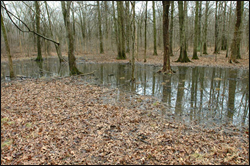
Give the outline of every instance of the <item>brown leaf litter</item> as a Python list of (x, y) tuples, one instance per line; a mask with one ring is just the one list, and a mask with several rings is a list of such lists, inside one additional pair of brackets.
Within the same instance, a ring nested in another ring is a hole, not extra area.
[[(136, 103), (133, 107), (128, 107), (112, 102), (117, 95), (115, 90), (103, 87), (91, 85), (83, 81), (78, 77), (71, 77), (62, 79), (28, 80), (14, 81), (1, 83), (1, 164), (95, 164), (242, 164), (249, 165), (249, 136), (248, 131), (236, 131), (232, 133), (222, 132), (222, 128), (206, 129), (196, 125), (190, 126), (163, 118), (149, 106), (144, 110), (139, 107), (135, 97), (126, 102)], [(111, 102), (104, 102), (103, 96), (106, 96), (105, 100)], [(139, 100), (146, 100), (142, 96)]]

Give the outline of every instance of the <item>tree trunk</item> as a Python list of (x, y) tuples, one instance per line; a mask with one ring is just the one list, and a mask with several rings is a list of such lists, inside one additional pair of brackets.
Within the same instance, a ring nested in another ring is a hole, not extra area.
[(241, 37), (240, 39), (241, 34), (240, 29), (241, 24), (242, 20), (241, 22), (242, 17), (241, 19), (242, 13), (242, 8), (241, 1), (237, 1), (236, 12), (237, 19), (236, 21), (234, 33), (234, 37), (231, 45), (231, 55), (229, 61), (231, 63), (233, 62), (238, 63), (238, 60), (237, 62), (236, 58), (238, 54), (239, 48), (238, 48), (240, 45)]
[(105, 11), (105, 38), (108, 39), (108, 3), (107, 5), (108, 1), (104, 1)]
[[(50, 15), (48, 10), (47, 3), (48, 2), (44, 1), (46, 10), (47, 12), (49, 24), (49, 31), (52, 38), (53, 38), (53, 35), (51, 22)], [(54, 43), (56, 50), (60, 63), (65, 61), (62, 56), (61, 50), (61, 46)]]
[(197, 44), (197, 51), (200, 52), (201, 50), (201, 23), (202, 9), (202, 1), (199, 1), (199, 5), (198, 9), (199, 7), (198, 12), (198, 29), (197, 32), (198, 30)]
[[(40, 14), (39, 1), (35, 1), (36, 17), (36, 31), (39, 35), (40, 33)], [(41, 37), (37, 36), (37, 52), (38, 52), (37, 56), (36, 61), (43, 61), (41, 50), (41, 47), (40, 38)]]
[(136, 32), (135, 19), (135, 1), (131, 1), (132, 13), (133, 11), (132, 20), (132, 31), (133, 29), (132, 34), (132, 57), (131, 61), (132, 67), (131, 82), (132, 80), (134, 83), (135, 79), (134, 73), (135, 71), (135, 54), (134, 56), (135, 50), (135, 37), (136, 33), (134, 32)]
[(179, 21), (180, 37), (180, 55), (177, 61), (178, 62), (190, 62), (190, 61), (187, 55), (187, 51), (185, 45), (186, 41), (185, 32), (185, 26), (184, 22), (185, 20), (183, 8), (183, 1), (178, 1), (179, 17)]
[(170, 56), (174, 56), (173, 51), (173, 20), (174, 6), (174, 1), (171, 1), (171, 15), (170, 30)]
[(144, 45), (145, 43), (144, 48), (144, 62), (146, 62), (146, 58), (147, 44), (147, 7), (148, 1), (146, 1), (146, 5), (145, 16), (145, 34), (144, 32), (145, 36)]
[(188, 40), (187, 40), (189, 35), (188, 34), (188, 28), (189, 28), (188, 24), (187, 9), (188, 1), (184, 1), (184, 16), (185, 20), (184, 18), (185, 33), (185, 39), (186, 37), (185, 44), (185, 50), (189, 51), (188, 50)]
[(153, 55), (157, 55), (157, 51), (156, 38), (156, 27), (155, 12), (155, 1), (152, 1), (153, 16), (153, 27), (154, 41), (154, 51)]
[(130, 20), (129, 16), (130, 18), (129, 11), (129, 1), (125, 1), (126, 5), (126, 53), (129, 53), (130, 51), (130, 44), (129, 46), (130, 41), (129, 43), (130, 37)]
[(70, 8), (72, 1), (67, 1), (67, 3), (66, 5), (64, 1), (61, 1), (62, 10), (64, 21), (65, 26), (66, 28), (66, 32), (68, 47), (68, 58), (70, 73), (71, 75), (75, 75), (82, 74), (77, 68), (75, 60), (76, 60), (75, 56), (74, 55), (74, 40), (72, 32), (72, 24), (70, 22)]
[(225, 30), (226, 24), (226, 6), (227, 2), (225, 0), (224, 5), (223, 20), (223, 24), (222, 37), (221, 50), (226, 50), (227, 49), (227, 45), (226, 32), (226, 28)]
[(171, 72), (170, 61), (169, 38), (169, 13), (170, 1), (162, 1), (163, 5), (163, 38), (164, 50), (163, 67), (162, 72), (172, 73)]
[(244, 5), (244, 1), (241, 1), (241, 11), (240, 22), (239, 33), (240, 31), (239, 36), (239, 42), (237, 47), (238, 51), (237, 50), (237, 55), (236, 59), (243, 59), (241, 57), (241, 53), (239, 52), (241, 52), (240, 48), (241, 42), (241, 36), (243, 29), (242, 31), (243, 27), (242, 21), (243, 19)]
[(215, 17), (215, 41), (214, 54), (218, 54), (219, 50), (218, 45), (218, 12), (217, 14), (218, 6), (218, 1), (216, 1)]
[(123, 15), (123, 10), (124, 12), (123, 6), (123, 2), (121, 1), (117, 1), (118, 18), (118, 55), (117, 59), (126, 59), (125, 46), (125, 35)]
[(10, 49), (8, 42), (7, 34), (5, 28), (3, 20), (2, 13), (1, 14), (1, 28), (3, 29), (1, 29), (3, 33), (5, 44), (6, 50), (8, 55), (9, 67), (10, 74), (10, 78), (13, 78), (14, 76), (13, 65), (11, 56)]
[(103, 54), (104, 53), (103, 46), (103, 39), (102, 33), (102, 29), (101, 25), (102, 27), (101, 18), (100, 10), (99, 1), (97, 1), (98, 14), (98, 18), (99, 32), (100, 47), (100, 54)]
[(230, 2), (230, 6), (228, 16), (229, 21), (228, 21), (227, 36), (227, 45), (226, 49), (227, 47), (226, 52), (226, 58), (229, 57), (229, 47), (230, 43), (229, 42), (231, 38), (230, 37), (231, 22), (232, 18), (231, 20), (232, 6), (232, 2)]
[(114, 1), (112, 1), (113, 16), (114, 29), (115, 35), (116, 44), (117, 48), (117, 52), (119, 52), (119, 46), (118, 35), (117, 24), (117, 20), (115, 16), (115, 12)]
[(203, 46), (203, 54), (208, 54), (207, 51), (207, 28), (208, 22), (207, 24), (208, 20), (208, 13), (209, 5), (209, 1), (206, 1), (206, 7), (205, 14), (205, 18), (204, 33), (204, 39), (203, 43), (204, 41)]
[(193, 51), (193, 55), (192, 59), (198, 59), (197, 52), (198, 37), (199, 30), (198, 29), (198, 15), (199, 5), (199, 1), (196, 1), (196, 5), (195, 18), (195, 26), (194, 33), (195, 31), (194, 42)]

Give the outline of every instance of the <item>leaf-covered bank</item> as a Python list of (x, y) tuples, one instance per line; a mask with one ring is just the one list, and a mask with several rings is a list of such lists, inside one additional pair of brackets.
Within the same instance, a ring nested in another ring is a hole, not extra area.
[[(147, 110), (141, 109), (139, 103), (135, 103), (136, 98), (132, 98), (130, 108), (124, 105), (114, 104), (113, 99), (117, 97), (116, 90), (103, 87), (90, 85), (80, 80), (78, 76), (68, 78), (44, 80), (40, 79), (36, 80), (19, 80), (1, 83), (1, 164), (245, 164), (249, 164), (249, 139), (248, 130), (241, 131), (234, 129), (234, 126), (227, 126), (232, 129), (232, 132), (227, 132), (220, 127), (211, 129), (205, 129), (197, 125), (188, 126), (168, 119), (164, 119), (156, 112), (152, 110), (150, 104)], [(104, 97), (109, 102), (103, 102)]]

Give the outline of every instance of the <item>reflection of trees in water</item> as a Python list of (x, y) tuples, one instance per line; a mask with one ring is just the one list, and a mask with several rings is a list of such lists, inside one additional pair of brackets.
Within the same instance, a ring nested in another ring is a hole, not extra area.
[(185, 81), (181, 81), (185, 79), (186, 73), (187, 68), (185, 67), (178, 67), (179, 71), (179, 79), (178, 88), (176, 100), (175, 109), (175, 115), (181, 115), (182, 113), (182, 100), (184, 93)]
[(44, 74), (43, 71), (43, 62), (41, 61), (36, 61), (37, 64), (39, 68), (39, 73), (41, 78)]
[[(236, 84), (236, 80), (234, 79), (230, 79), (229, 82), (229, 89), (228, 102), (227, 117), (232, 120), (233, 120), (233, 116), (235, 111), (235, 96)], [(230, 70), (229, 72), (229, 76), (231, 76), (235, 74), (236, 73), (238, 72), (235, 70)]]
[[(192, 75), (191, 79), (192, 77), (191, 92), (191, 104), (190, 119), (191, 120), (196, 117), (196, 111), (197, 95), (197, 84), (199, 76), (197, 72), (198, 71), (197, 68), (192, 68)], [(200, 117), (199, 115), (198, 120)]]

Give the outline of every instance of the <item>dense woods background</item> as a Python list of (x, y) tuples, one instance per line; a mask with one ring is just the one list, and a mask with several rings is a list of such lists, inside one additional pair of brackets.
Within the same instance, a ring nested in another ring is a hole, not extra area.
[[(3, 4), (1, 1), (1, 12), (5, 25), (9, 42), (10, 48), (12, 54), (23, 54), (27, 56), (36, 54), (38, 59), (41, 56), (47, 56), (54, 52), (58, 51), (55, 43), (51, 42), (31, 33), (25, 33), (16, 28), (13, 22), (21, 29), (28, 31), (23, 22), (32, 30), (48, 38), (60, 43), (62, 53), (68, 52), (69, 48), (67, 44), (67, 35), (72, 33), (73, 49), (76, 55), (83, 55), (89, 53), (94, 53), (98, 54), (107, 53), (117, 53), (117, 59), (130, 58), (132, 47), (132, 24), (133, 14), (131, 2), (127, 1), (115, 2), (117, 1), (97, 1), (88, 2), (76, 1), (72, 2), (44, 1), (14, 1), (10, 2), (5, 2), (6, 8), (17, 17), (10, 15), (13, 21), (11, 21), (3, 8)], [(187, 1), (183, 2), (171, 1), (168, 15), (169, 21), (169, 29), (170, 51), (171, 55), (179, 55), (180, 47), (183, 39), (185, 38), (185, 48), (188, 51), (193, 51), (193, 59), (196, 59), (211, 50), (216, 54), (223, 50), (230, 51), (230, 46), (233, 40), (236, 21), (237, 18), (236, 1)], [(163, 49), (163, 3), (160, 1), (135, 1), (135, 46), (135, 58), (138, 52), (142, 52), (145, 54), (144, 61), (146, 61), (146, 54), (159, 55)], [(240, 45), (237, 58), (241, 58), (241, 54), (249, 51), (249, 1), (242, 1), (240, 11), (241, 23), (239, 29), (240, 41)], [(1, 49), (2, 55), (6, 53), (3, 35), (1, 35)], [(67, 25), (70, 25), (70, 32), (67, 32)], [(66, 22), (66, 13), (68, 14), (68, 24)], [(184, 29), (183, 34), (179, 33)], [(183, 6), (180, 8), (181, 2)], [(62, 11), (66, 11), (63, 15)], [(179, 21), (183, 19), (184, 22)]]

